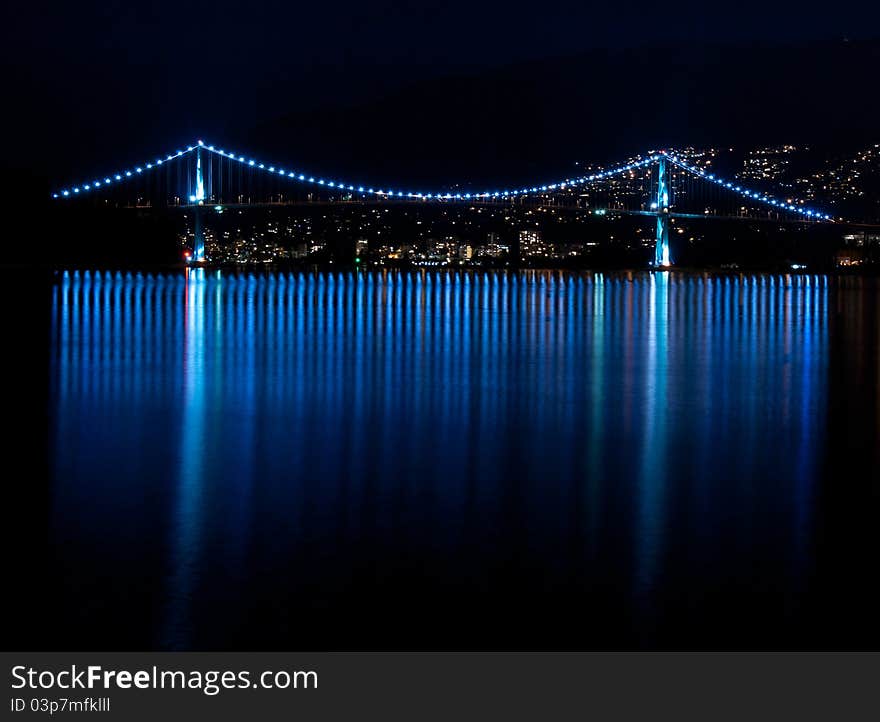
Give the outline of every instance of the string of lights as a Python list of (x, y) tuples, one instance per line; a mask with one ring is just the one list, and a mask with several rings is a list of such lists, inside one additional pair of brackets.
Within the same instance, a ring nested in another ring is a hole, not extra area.
[(767, 194), (750, 190), (742, 187), (697, 167), (690, 165), (674, 155), (665, 153), (661, 153), (671, 162), (680, 168), (705, 181), (713, 183), (726, 189), (780, 210), (796, 213), (812, 219), (827, 220), (832, 220), (831, 216), (811, 209), (801, 207), (801, 202), (794, 200), (786, 202), (777, 199)]
[(648, 165), (656, 160), (658, 156), (652, 156), (588, 176), (566, 179), (547, 184), (517, 189), (504, 189), (492, 191), (455, 193), (439, 191), (435, 192), (407, 191), (388, 188), (377, 188), (341, 181), (336, 181), (313, 176), (263, 163), (232, 152), (223, 150), (199, 141), (198, 145), (213, 153), (274, 175), (284, 177), (301, 182), (338, 190), (378, 196), (430, 200), (464, 200), (509, 197), (548, 192), (616, 176)]
[(592, 174), (529, 187), (503, 189), (479, 192), (428, 192), (371, 187), (344, 181), (326, 179), (272, 165), (207, 144), (200, 140), (194, 144), (166, 156), (85, 184), (62, 189), (52, 194), (52, 198), (69, 198), (117, 184), (151, 171), (169, 162), (200, 149), (277, 177), (282, 177), (298, 182), (341, 191), (390, 198), (403, 198), (421, 200), (470, 200), (508, 198), (550, 192), (605, 180), (652, 164), (663, 158), (696, 177), (776, 209), (795, 213), (814, 220), (832, 220), (830, 215), (803, 207), (799, 201), (781, 201), (769, 195), (742, 187), (687, 163), (673, 154), (662, 151), (632, 162)]
[(89, 183), (62, 189), (53, 193), (52, 197), (56, 199), (73, 197), (87, 192), (96, 190), (102, 187), (111, 186), (143, 174), (194, 151), (199, 144), (187, 146), (186, 150), (177, 150), (172, 154), (167, 155), (164, 159), (160, 158), (142, 164), (131, 169), (120, 171), (106, 176), (102, 179), (97, 179)]

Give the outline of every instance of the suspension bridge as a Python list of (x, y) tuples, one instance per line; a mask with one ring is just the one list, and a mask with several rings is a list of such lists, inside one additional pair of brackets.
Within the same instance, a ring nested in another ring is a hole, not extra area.
[(582, 211), (597, 215), (619, 214), (650, 217), (656, 228), (654, 266), (668, 268), (672, 263), (669, 238), (672, 219), (736, 219), (804, 224), (843, 222), (794, 198), (776, 197), (721, 177), (672, 151), (654, 151), (623, 163), (581, 175), (535, 185), (489, 190), (470, 190), (468, 184), (450, 184), (443, 189), (421, 190), (412, 188), (371, 186), (346, 180), (319, 177), (211, 145), (201, 140), (165, 156), (76, 185), (60, 188), (51, 194), (59, 202), (89, 198), (96, 202), (117, 207), (193, 209), (195, 221), (191, 263), (206, 262), (202, 213), (204, 208), (312, 204), (420, 203), (535, 204)]

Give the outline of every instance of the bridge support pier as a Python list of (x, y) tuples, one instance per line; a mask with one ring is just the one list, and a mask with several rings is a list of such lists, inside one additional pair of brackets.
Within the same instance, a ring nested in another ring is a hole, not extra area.
[(194, 208), (194, 230), (193, 251), (192, 258), (193, 262), (205, 261), (204, 239), (203, 220), (203, 206), (200, 205)]
[(670, 191), (668, 177), (667, 158), (662, 154), (658, 161), (658, 173), (657, 198), (653, 205), (656, 211), (656, 235), (654, 267), (669, 267), (672, 263), (669, 244), (669, 223)]
[(657, 216), (656, 223), (656, 236), (654, 265), (658, 267), (666, 267), (671, 265), (671, 261), (669, 243), (669, 217), (662, 213)]
[(201, 262), (205, 260), (203, 219), (203, 204), (206, 196), (204, 185), (204, 180), (201, 163), (201, 147), (196, 148), (196, 157), (197, 161), (196, 166), (195, 193), (190, 197), (190, 201), (197, 204), (194, 209), (194, 234), (192, 258), (192, 262)]

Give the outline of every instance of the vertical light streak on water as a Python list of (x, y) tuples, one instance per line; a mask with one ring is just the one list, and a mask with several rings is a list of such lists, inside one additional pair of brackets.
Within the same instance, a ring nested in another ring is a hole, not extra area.
[(92, 323), (94, 330), (91, 341), (91, 348), (90, 352), (93, 359), (94, 377), (94, 386), (92, 394), (96, 407), (105, 404), (105, 386), (108, 374), (108, 366), (105, 352), (106, 346), (106, 329), (104, 321), (105, 311), (105, 293), (104, 272), (95, 273), (93, 292)]
[[(736, 306), (733, 315), (726, 320), (721, 333), (724, 340), (724, 350), (726, 354), (723, 358), (738, 358), (737, 354), (743, 351), (743, 341), (748, 323), (748, 316), (749, 312), (748, 301), (749, 280), (748, 276), (739, 276), (734, 283), (735, 301)], [(720, 433), (720, 438), (728, 440), (730, 444), (735, 443), (734, 438), (735, 419), (731, 419), (727, 410), (733, 408), (737, 400), (737, 382), (736, 369), (732, 369), (726, 376), (724, 383), (716, 383), (716, 388), (720, 388), (719, 399), (719, 406), (724, 411), (720, 415), (722, 419)], [(728, 461), (732, 465), (731, 472), (735, 473), (741, 456), (737, 455), (735, 459)]]
[[(141, 273), (137, 271), (131, 285), (131, 327), (130, 331), (131, 345), (131, 363), (137, 367), (142, 357), (142, 351), (144, 343), (143, 324), (144, 317), (142, 304), (143, 278)], [(133, 376), (129, 388), (129, 399), (137, 396), (137, 387), (141, 382), (141, 378)]]
[(586, 314), (586, 341), (588, 352), (583, 367), (576, 368), (576, 373), (586, 374), (588, 378), (589, 400), (587, 432), (588, 436), (586, 447), (587, 452), (586, 479), (587, 542), (590, 558), (594, 559), (598, 549), (599, 524), (602, 501), (601, 479), (605, 469), (604, 443), (606, 419), (606, 331), (607, 323), (605, 301), (608, 287), (604, 274), (598, 272), (587, 284), (589, 305), (581, 312)]
[(83, 313), (83, 281), (84, 277), (81, 272), (75, 271), (71, 292), (73, 304), (72, 319), (73, 325), (69, 338), (69, 348), (71, 363), (71, 395), (80, 399), (83, 395), (83, 381), (85, 358), (83, 341), (84, 329), (86, 324)]
[[(451, 456), (447, 450), (461, 445), (461, 425), (456, 421), (462, 419), (461, 405), (462, 397), (467, 392), (463, 383), (465, 365), (469, 362), (463, 355), (465, 345), (462, 326), (462, 317), (468, 313), (464, 290), (470, 281), (469, 274), (455, 271), (446, 276), (447, 284), (446, 306), (444, 310), (444, 336), (442, 355), (446, 363), (442, 376), (448, 383), (438, 383), (438, 379), (429, 379), (437, 415), (425, 430), (437, 440), (432, 473), (425, 498), (431, 500), (429, 522), (431, 528), (435, 528), (441, 517), (460, 518), (461, 512), (460, 500), (461, 496), (460, 480), (465, 468), (464, 460), (459, 455)], [(410, 404), (411, 413), (416, 417), (414, 405)], [(412, 356), (408, 352), (409, 364), (413, 363)]]
[[(355, 425), (353, 433), (353, 476), (361, 481), (359, 485), (360, 499), (378, 495), (371, 486), (370, 480), (381, 480), (382, 476), (376, 467), (376, 457), (370, 440), (377, 414), (370, 391), (373, 387), (375, 370), (373, 362), (376, 340), (374, 329), (374, 295), (373, 274), (359, 270), (352, 279), (352, 305), (348, 326), (353, 334), (351, 390), (353, 408), (351, 417)], [(384, 490), (382, 497), (376, 500), (375, 524), (387, 534), (392, 525), (392, 511), (388, 493)], [(357, 511), (353, 497), (351, 514), (354, 518)]]
[[(637, 384), (641, 383), (644, 377), (639, 372), (638, 363), (643, 359), (642, 350), (643, 334), (644, 330), (637, 326), (638, 320), (634, 318), (635, 311), (632, 294), (633, 290), (631, 278), (618, 276), (612, 279), (613, 294), (611, 306), (617, 316), (613, 325), (619, 357), (618, 363), (621, 369), (619, 422), (622, 435), (629, 440), (627, 449), (635, 458), (639, 458), (638, 449), (632, 448), (638, 439), (636, 414), (640, 400)], [(629, 485), (633, 485), (633, 480), (629, 479)]]
[(510, 277), (506, 273), (502, 278), (499, 295), (495, 304), (482, 310), (482, 314), (488, 314), (492, 319), (493, 335), (490, 340), (488, 348), (497, 350), (489, 353), (483, 344), (481, 314), (474, 309), (470, 315), (475, 319), (472, 329), (480, 334), (471, 333), (468, 354), (474, 363), (479, 363), (479, 373), (474, 373), (468, 391), (471, 398), (476, 395), (478, 399), (472, 402), (473, 422), (478, 434), (478, 443), (473, 444), (473, 455), (477, 458), (468, 465), (475, 475), (471, 486), (479, 482), (482, 487), (476, 494), (497, 497), (499, 491), (497, 487), (499, 478), (503, 478), (505, 472), (501, 470), (505, 460), (498, 458), (498, 453), (486, 454), (483, 450), (492, 449), (497, 429), (496, 419), (505, 419), (505, 428), (509, 429), (517, 421), (508, 411), (514, 407), (513, 400), (502, 391), (510, 381), (510, 359), (519, 357), (517, 324), (518, 319), (509, 295)]
[[(225, 445), (236, 445), (237, 453), (223, 464), (223, 473), (218, 474), (213, 463), (205, 474), (205, 485), (208, 494), (220, 497), (213, 503), (227, 512), (216, 524), (222, 528), (221, 538), (211, 543), (221, 551), (219, 557), (211, 560), (220, 590), (213, 601), (215, 607), (223, 604), (228, 596), (235, 596), (240, 587), (247, 584), (247, 558), (253, 530), (254, 478), (258, 472), (261, 454), (258, 391), (266, 384), (272, 385), (274, 378), (263, 368), (253, 365), (253, 356), (260, 347), (259, 330), (246, 323), (244, 336), (238, 336), (228, 322), (230, 316), (247, 315), (247, 300), (237, 305), (239, 285), (218, 271), (205, 275), (205, 328), (203, 336), (206, 354), (203, 372), (205, 387), (205, 443), (213, 450)], [(242, 362), (233, 350), (241, 348), (251, 355)], [(238, 403), (230, 404), (230, 385), (234, 388), (234, 397)], [(210, 503), (210, 497), (206, 496), (204, 504)]]
[[(767, 285), (764, 277), (752, 276), (748, 292), (749, 301), (744, 335), (740, 340), (737, 356), (740, 363), (731, 369), (739, 378), (738, 384), (742, 397), (736, 401), (743, 405), (743, 415), (747, 418), (755, 418), (755, 414), (763, 414), (763, 394), (767, 392), (765, 386), (767, 379), (763, 369), (767, 361), (766, 356), (771, 349), (766, 349), (762, 340), (767, 331), (763, 321), (767, 313), (766, 306)], [(754, 447), (757, 442), (758, 425), (747, 424), (739, 430), (741, 453), (738, 457), (739, 463), (738, 473), (744, 480), (744, 493), (751, 490), (755, 467)], [(742, 382), (747, 375), (751, 375), (752, 382), (760, 388), (760, 393), (746, 393), (746, 387)]]
[[(363, 479), (361, 494), (366, 493), (367, 479), (375, 475), (373, 448), (371, 442), (371, 435), (375, 417), (370, 390), (372, 386), (373, 362), (372, 305), (370, 295), (372, 291), (372, 279), (370, 274), (359, 268), (351, 275), (350, 306), (347, 327), (351, 336), (350, 377), (352, 402), (354, 411), (353, 416), (355, 427), (353, 434), (353, 472), (358, 479)], [(388, 503), (381, 503), (376, 514), (377, 526), (387, 531), (390, 526), (390, 509)]]
[[(336, 340), (333, 333), (337, 311), (334, 305), (334, 297), (335, 281), (333, 272), (316, 275), (317, 301), (316, 315), (318, 320), (316, 331), (316, 338), (319, 345), (318, 363), (323, 362), (324, 370), (314, 370), (318, 375), (332, 380), (332, 383), (322, 383), (319, 388), (323, 392), (319, 400), (321, 410), (332, 410), (335, 416), (338, 412), (338, 403), (340, 380), (338, 373), (338, 356), (336, 350)], [(342, 439), (338, 438), (344, 427), (340, 427), (331, 434), (321, 436), (318, 440), (323, 448), (322, 457), (326, 457), (331, 451), (331, 437), (336, 436), (332, 443), (332, 448), (337, 448)], [(340, 478), (334, 479), (328, 484), (327, 495), (339, 497), (343, 494), (343, 487), (346, 482), (343, 474)], [(344, 535), (346, 531), (346, 515), (342, 514), (338, 519), (341, 526), (340, 532)]]
[[(295, 308), (294, 312), (293, 345), (293, 363), (290, 371), (296, 392), (291, 403), (295, 405), (291, 417), (294, 427), (291, 432), (295, 440), (288, 462), (296, 468), (306, 468), (315, 463), (309, 437), (305, 432), (309, 411), (303, 401), (304, 392), (303, 385), (307, 383), (310, 371), (308, 364), (308, 344), (311, 338), (308, 332), (310, 319), (315, 311), (309, 295), (309, 277), (298, 273), (294, 278)], [(303, 514), (308, 510), (313, 490), (309, 484), (305, 482), (297, 491)], [(301, 516), (298, 521), (304, 521)]]
[(799, 431), (796, 443), (796, 459), (794, 464), (795, 492), (792, 531), (794, 582), (798, 591), (802, 591), (807, 584), (809, 546), (814, 523), (813, 512), (816, 500), (817, 468), (817, 449), (815, 443), (823, 423), (822, 412), (827, 403), (824, 380), (828, 370), (828, 356), (826, 326), (827, 288), (824, 276), (820, 284), (814, 276), (803, 276), (798, 296), (800, 300), (797, 324), (802, 339), (797, 357), (796, 372), (800, 380), (794, 397), (800, 416), (795, 422)]
[[(118, 338), (116, 352), (120, 366), (124, 368), (130, 361), (131, 357), (132, 332), (131, 315), (132, 311), (131, 294), (131, 275), (127, 272), (121, 275), (118, 282), (119, 289), (118, 302), (118, 309), (115, 315)], [(118, 398), (125, 398), (129, 391), (132, 378), (132, 374), (119, 374), (117, 390)]]
[[(374, 380), (383, 390), (378, 401), (382, 408), (376, 410), (379, 415), (381, 434), (377, 441), (379, 445), (377, 452), (378, 464), (381, 471), (393, 468), (395, 456), (407, 452), (405, 447), (398, 448), (401, 438), (402, 431), (394, 426), (393, 419), (400, 418), (401, 423), (405, 420), (399, 410), (399, 388), (392, 363), (393, 343), (393, 331), (391, 309), (394, 278), (393, 272), (383, 270), (375, 285), (375, 325), (376, 329), (375, 344), (378, 373)], [(405, 489), (389, 489), (389, 495), (394, 499), (396, 516), (401, 513), (399, 506), (405, 495)], [(393, 483), (398, 481), (390, 478), (386, 483)], [(433, 335), (431, 341), (433, 347), (434, 341)]]
[[(729, 421), (712, 400), (727, 387), (722, 381), (718, 389), (713, 386), (718, 383), (715, 372), (716, 345), (718, 357), (723, 358), (729, 345), (730, 320), (719, 335), (717, 343), (712, 343), (712, 327), (720, 319), (730, 319), (729, 300), (730, 277), (720, 278), (700, 289), (688, 276), (675, 276), (670, 279), (670, 287), (679, 291), (672, 327), (686, 325), (685, 334), (692, 342), (683, 348), (670, 344), (669, 369), (680, 363), (691, 371), (688, 375), (692, 383), (686, 414), (693, 421), (695, 434), (700, 434), (702, 443), (694, 443), (692, 447), (677, 447), (676, 454), (683, 458), (689, 473), (697, 480), (689, 494), (690, 519), (698, 542), (694, 544), (693, 559), (699, 559), (705, 544), (712, 535), (710, 510), (715, 489), (711, 480), (713, 467), (717, 469), (719, 449), (713, 452), (713, 448), (726, 443), (724, 428)], [(692, 303), (699, 302), (702, 292), (709, 296), (696, 312), (691, 311)], [(699, 568), (699, 562), (695, 562), (691, 568)]]
[(491, 374), (491, 367), (488, 359), (476, 353), (474, 348), (479, 348), (479, 342), (476, 337), (480, 332), (481, 322), (484, 318), (478, 303), (473, 303), (476, 290), (476, 274), (465, 273), (461, 281), (458, 299), (458, 324), (460, 363), (458, 377), (447, 392), (457, 396), (455, 418), (461, 419), (462, 423), (458, 424), (451, 442), (460, 447), (461, 453), (454, 466), (455, 471), (446, 472), (450, 477), (454, 472), (457, 476), (454, 500), (447, 508), (457, 509), (457, 517), (451, 526), (455, 535), (453, 542), (465, 559), (467, 554), (466, 540), (472, 528), (476, 498), (474, 482), (479, 476), (479, 449), (483, 438), (482, 413), (483, 396), (480, 389), (484, 388), (487, 374)]
[(665, 548), (666, 500), (670, 461), (667, 454), (668, 437), (666, 428), (669, 400), (667, 390), (668, 339), (668, 286), (670, 282), (668, 273), (651, 273), (644, 282), (647, 287), (643, 295), (647, 303), (645, 323), (645, 341), (643, 428), (641, 436), (640, 463), (640, 476), (638, 484), (635, 575), (636, 590), (642, 604), (648, 606), (648, 615), (652, 614), (651, 593), (657, 584)]
[[(529, 390), (529, 415), (540, 427), (545, 423), (544, 414), (547, 387), (551, 380), (548, 377), (547, 360), (553, 349), (547, 345), (548, 309), (548, 292), (545, 272), (535, 272), (530, 290), (531, 307), (528, 324), (530, 345), (533, 350), (531, 371), (538, 383)], [(543, 461), (543, 454), (530, 456), (531, 464), (529, 470), (531, 474), (538, 474)]]
[[(142, 363), (142, 353), (145, 340), (143, 331), (144, 319), (143, 296), (144, 280), (142, 272), (137, 272), (134, 276), (131, 289), (132, 321), (131, 335), (132, 339), (131, 350), (131, 363), (136, 367), (140, 367)], [(129, 398), (133, 399), (139, 396), (142, 377), (136, 376), (129, 387)]]
[[(112, 288), (110, 304), (113, 312), (107, 322), (107, 329), (108, 335), (112, 339), (109, 356), (115, 369), (122, 368), (125, 361), (123, 346), (125, 341), (122, 324), (123, 286), (121, 274), (117, 270), (112, 282), (108, 286)], [(124, 378), (122, 374), (113, 372), (110, 376), (108, 392), (111, 398), (118, 398)]]
[(469, 539), (474, 532), (477, 495), (481, 464), (479, 449), (484, 440), (485, 431), (482, 425), (482, 404), (484, 400), (480, 391), (490, 370), (487, 359), (474, 352), (480, 348), (479, 336), (482, 332), (482, 325), (487, 317), (482, 314), (481, 303), (474, 298), (478, 292), (477, 273), (465, 273), (460, 276), (456, 301), (458, 319), (457, 326), (459, 357), (457, 377), (446, 389), (439, 392), (456, 396), (451, 418), (443, 420), (450, 427), (449, 443), (460, 450), (437, 475), (436, 486), (442, 488), (444, 477), (455, 478), (449, 494), (444, 501), (444, 513), (450, 518), (447, 527), (451, 543), (464, 568), (473, 557), (467, 547)]
[(794, 345), (796, 334), (799, 339), (805, 331), (800, 325), (802, 319), (798, 317), (793, 306), (794, 283), (796, 278), (787, 274), (779, 278), (778, 304), (781, 309), (780, 318), (777, 324), (782, 339), (782, 343), (780, 364), (782, 368), (781, 387), (781, 396), (782, 402), (781, 415), (783, 423), (788, 423), (793, 412), (792, 405), (794, 401), (792, 385), (793, 366), (796, 361), (793, 357), (795, 353)]
[(192, 649), (196, 621), (194, 614), (196, 587), (199, 580), (199, 568), (203, 562), (205, 485), (205, 466), (210, 447), (205, 435), (206, 411), (205, 374), (205, 305), (206, 287), (205, 270), (201, 268), (187, 269), (184, 290), (184, 311), (185, 321), (181, 364), (182, 382), (182, 425), (180, 438), (178, 475), (173, 496), (173, 505), (165, 613), (161, 631), (161, 647), (168, 649)]
[[(459, 279), (457, 299), (457, 346), (459, 351), (456, 387), (461, 390), (452, 394), (451, 417), (447, 422), (451, 428), (450, 439), (455, 448), (468, 449), (480, 433), (478, 413), (480, 380), (482, 373), (492, 373), (492, 360), (474, 353), (472, 333), (475, 318), (484, 317), (489, 321), (492, 337), (498, 337), (497, 317), (486, 307), (479, 309), (480, 316), (475, 316), (474, 299), (472, 291), (475, 274), (462, 272)], [(460, 520), (455, 526), (456, 542), (460, 540), (463, 520), (471, 500), (471, 489), (467, 479), (473, 468), (473, 463), (463, 453), (449, 460), (448, 470), (444, 475), (456, 478), (444, 505), (444, 514), (452, 514)], [(497, 292), (497, 285), (487, 285), (484, 298), (488, 299)], [(443, 487), (443, 478), (438, 478), (438, 486)]]
[[(72, 384), (71, 376), (72, 368), (71, 332), (73, 324), (72, 274), (66, 270), (61, 275), (61, 280), (53, 288), (53, 298), (58, 300), (53, 305), (52, 313), (54, 336), (54, 352), (50, 358), (50, 393), (56, 400), (56, 413), (49, 413), (50, 435), (56, 449), (64, 450), (66, 445), (64, 421), (69, 415), (69, 400)], [(63, 454), (52, 454), (49, 459), (52, 469), (52, 476), (55, 480), (63, 470)]]
[[(375, 529), (376, 524), (375, 508), (364, 504), (359, 481), (353, 474), (354, 467), (352, 458), (354, 438), (352, 399), (352, 390), (346, 362), (348, 342), (345, 332), (345, 321), (348, 312), (345, 303), (346, 279), (339, 271), (327, 275), (326, 299), (329, 305), (328, 324), (325, 334), (329, 342), (328, 372), (335, 381), (331, 386), (333, 390), (327, 406), (335, 418), (342, 420), (336, 433), (335, 448), (342, 450), (342, 457), (338, 462), (340, 480), (337, 491), (340, 509), (340, 533), (344, 539), (360, 534), (363, 524)], [(367, 511), (360, 515), (356, 513), (359, 509)]]
[(570, 380), (568, 384), (559, 384), (562, 390), (561, 399), (563, 405), (560, 440), (564, 445), (563, 457), (567, 475), (571, 480), (563, 491), (565, 502), (558, 511), (560, 532), (572, 540), (566, 550), (565, 559), (582, 557), (584, 490), (587, 481), (582, 473), (583, 453), (583, 444), (576, 442), (581, 440), (586, 430), (583, 423), (583, 409), (575, 400), (581, 396), (584, 383), (583, 375), (578, 369), (580, 360), (584, 357), (583, 332), (580, 326), (582, 319), (578, 311), (580, 301), (582, 278), (573, 276), (569, 283), (563, 283), (564, 287), (559, 304), (560, 374)]
[[(435, 310), (440, 320), (438, 345), (433, 351), (439, 362), (436, 368), (437, 376), (432, 375), (426, 379), (430, 394), (431, 419), (423, 428), (424, 432), (436, 440), (436, 445), (432, 450), (432, 463), (431, 480), (425, 492), (425, 499), (432, 499), (431, 512), (435, 510), (435, 504), (447, 504), (454, 495), (454, 476), (460, 472), (454, 467), (458, 459), (450, 459), (446, 450), (455, 446), (458, 442), (456, 435), (458, 430), (453, 420), (456, 416), (455, 388), (460, 388), (462, 368), (460, 353), (462, 346), (460, 319), (463, 312), (461, 291), (463, 283), (461, 273), (453, 271), (443, 276), (443, 288), (440, 306)], [(419, 427), (418, 416), (411, 405), (407, 411), (413, 415), (413, 422)], [(436, 523), (436, 515), (431, 513), (430, 524)], [(450, 493), (444, 495), (444, 484)]]
[(87, 270), (84, 275), (82, 290), (82, 333), (81, 344), (83, 360), (83, 373), (81, 381), (83, 395), (90, 402), (94, 402), (94, 398), (95, 374), (91, 373), (92, 369), (96, 368), (94, 364), (94, 342), (93, 338), (94, 326), (93, 309), (94, 311), (92, 273)]
[(559, 438), (563, 438), (571, 432), (573, 421), (571, 405), (567, 403), (567, 396), (577, 389), (577, 379), (567, 374), (566, 331), (566, 324), (568, 317), (566, 304), (570, 291), (565, 282), (565, 276), (560, 273), (553, 273), (553, 293), (551, 299), (553, 306), (553, 316), (550, 324), (551, 339), (555, 362), (553, 370), (554, 395), (558, 398), (562, 406), (556, 420)]

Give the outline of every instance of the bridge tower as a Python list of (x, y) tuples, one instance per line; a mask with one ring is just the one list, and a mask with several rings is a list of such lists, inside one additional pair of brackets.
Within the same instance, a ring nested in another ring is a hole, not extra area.
[(657, 196), (656, 201), (652, 204), (656, 210), (656, 237), (654, 267), (668, 267), (672, 263), (669, 244), (669, 210), (671, 203), (671, 194), (666, 155), (661, 153), (658, 160), (658, 173)]
[(204, 178), (201, 163), (201, 141), (199, 145), (196, 149), (196, 164), (195, 193), (190, 196), (190, 201), (195, 204), (194, 211), (194, 235), (192, 261), (195, 262), (205, 261), (204, 239), (203, 220), (202, 216), (203, 204), (206, 197), (204, 183)]

